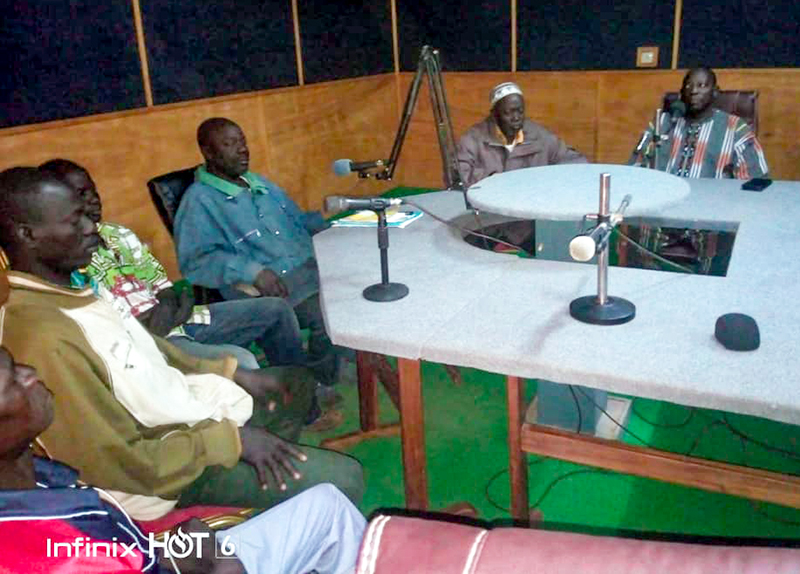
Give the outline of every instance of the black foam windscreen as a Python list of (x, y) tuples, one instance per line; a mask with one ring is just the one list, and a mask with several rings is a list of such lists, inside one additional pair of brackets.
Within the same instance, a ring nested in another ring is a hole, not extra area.
[(715, 337), (724, 347), (730, 350), (743, 351), (748, 351), (757, 349), (760, 345), (760, 334), (758, 326), (755, 320), (748, 315), (737, 313), (729, 313), (719, 317), (716, 322), (715, 329)]

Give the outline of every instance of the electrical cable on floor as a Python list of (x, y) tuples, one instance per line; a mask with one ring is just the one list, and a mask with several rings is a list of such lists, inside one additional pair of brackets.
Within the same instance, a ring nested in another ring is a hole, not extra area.
[(651, 446), (647, 442), (642, 439), (619, 422), (613, 417), (603, 408), (587, 393), (580, 387), (576, 387), (578, 391), (582, 393), (589, 401), (616, 425), (622, 430), (637, 440), (645, 446), (647, 447)]
[[(748, 501), (755, 512), (761, 516), (769, 520), (786, 525), (800, 527), (800, 522), (782, 518), (770, 515), (765, 509), (761, 507), (759, 502), (748, 498)], [(742, 433), (739, 437), (741, 442), (743, 457), (744, 459), (746, 456), (746, 443), (750, 440)], [(727, 426), (730, 430), (731, 428), (726, 421), (718, 421)]]
[[(487, 502), (496, 509), (510, 514), (510, 509), (499, 505), (492, 499), (489, 490), (496, 480), (503, 475), (509, 472), (508, 468), (503, 468), (490, 477), (484, 488), (484, 492)], [(529, 470), (534, 465), (541, 463), (548, 459), (540, 457), (529, 461), (527, 465)]]
[(725, 424), (719, 420), (713, 420), (704, 426), (695, 438), (693, 444), (685, 454), (685, 456), (691, 456), (695, 449), (699, 446), (700, 442), (709, 430), (717, 426)]
[(768, 451), (775, 452), (796, 460), (800, 460), (800, 453), (786, 449), (773, 446), (744, 433), (730, 423), (727, 414), (724, 413), (721, 423), (724, 424), (731, 433)]
[(546, 488), (534, 504), (529, 507), (529, 511), (538, 508), (544, 501), (547, 496), (556, 485), (562, 481), (573, 476), (581, 474), (604, 474), (602, 475), (616, 474), (619, 476), (627, 476), (602, 469), (581, 469), (577, 470), (571, 471), (553, 480)]
[[(555, 486), (564, 480), (573, 476), (581, 474), (595, 474), (616, 475), (622, 477), (627, 475), (612, 472), (602, 469), (580, 469), (568, 472), (552, 480), (545, 488), (535, 503), (529, 507), (529, 511), (538, 508), (544, 501)], [(508, 469), (502, 469), (497, 472), (489, 479), (484, 488), (486, 501), (494, 508), (503, 512), (510, 513), (510, 509), (502, 506), (493, 500), (489, 492), (490, 489), (496, 480), (501, 476), (508, 473)], [(539, 458), (528, 463), (528, 469), (532, 466), (543, 462), (549, 459), (543, 458)]]
[(570, 391), (574, 400), (578, 418), (577, 433), (580, 434), (582, 430), (582, 410), (579, 403), (577, 396), (573, 387), (573, 385), (567, 385)]
[(684, 421), (677, 423), (657, 423), (642, 415), (640, 411), (637, 409), (636, 404), (637, 399), (634, 400), (631, 406), (632, 412), (640, 419), (644, 422), (654, 427), (660, 428), (673, 429), (681, 428), (687, 426), (694, 416), (696, 410), (692, 407), (689, 407), (689, 413), (687, 417)]

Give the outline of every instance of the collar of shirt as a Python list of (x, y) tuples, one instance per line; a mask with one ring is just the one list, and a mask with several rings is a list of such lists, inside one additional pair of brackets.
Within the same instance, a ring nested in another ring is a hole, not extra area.
[(248, 187), (242, 187), (223, 179), (208, 172), (203, 164), (197, 168), (195, 175), (195, 180), (210, 186), (219, 191), (231, 197), (235, 197), (243, 191), (248, 190), (252, 193), (259, 193), (263, 194), (267, 192), (267, 188), (254, 173), (249, 171), (239, 177), (246, 182)]
[(523, 129), (518, 130), (517, 134), (511, 142), (508, 141), (504, 133), (500, 130), (499, 126), (495, 122), (494, 127), (495, 135), (498, 141), (502, 143), (509, 151), (512, 151), (514, 147), (524, 141), (524, 136)]

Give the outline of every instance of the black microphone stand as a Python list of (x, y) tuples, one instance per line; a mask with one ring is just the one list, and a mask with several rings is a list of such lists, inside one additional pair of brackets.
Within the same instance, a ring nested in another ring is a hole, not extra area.
[(363, 290), (363, 295), (367, 300), (377, 302), (388, 302), (398, 300), (404, 297), (410, 292), (406, 285), (399, 283), (392, 283), (389, 281), (388, 260), (388, 249), (389, 243), (388, 228), (385, 209), (375, 209), (378, 219), (377, 233), (378, 239), (378, 245), (380, 252), (381, 278), (381, 282), (370, 286)]

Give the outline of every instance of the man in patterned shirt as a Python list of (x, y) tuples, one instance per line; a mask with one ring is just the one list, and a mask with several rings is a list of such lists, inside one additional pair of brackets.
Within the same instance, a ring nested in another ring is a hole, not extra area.
[[(762, 147), (751, 127), (744, 119), (717, 109), (713, 105), (718, 93), (716, 77), (713, 71), (705, 66), (690, 70), (684, 77), (680, 95), (685, 109), (685, 117), (668, 113), (662, 114), (661, 133), (666, 134), (659, 145), (655, 168), (681, 177), (696, 178), (726, 178), (747, 179), (767, 176), (768, 168)], [(644, 224), (637, 230), (626, 230), (645, 247), (701, 274), (711, 273), (725, 263), (722, 258), (717, 258), (719, 246), (731, 240), (729, 236), (716, 232), (707, 233), (680, 228), (654, 227)], [(635, 165), (649, 164), (654, 158), (655, 145), (652, 125), (644, 132), (638, 155), (635, 151), (628, 164)], [(662, 265), (646, 254), (633, 253), (628, 249), (628, 265), (661, 269)]]
[[(752, 129), (744, 119), (713, 107), (718, 91), (715, 74), (710, 68), (701, 67), (690, 70), (684, 77), (681, 92), (681, 100), (686, 107), (685, 117), (677, 117), (668, 113), (662, 114), (661, 132), (667, 136), (660, 144), (655, 169), (683, 177), (702, 178), (728, 178), (747, 179), (767, 176), (768, 168), (762, 147)], [(650, 125), (645, 133), (640, 147), (644, 153), (634, 154), (628, 163), (641, 166), (648, 159), (652, 158), (656, 143), (653, 137), (654, 128)]]
[(98, 291), (111, 295), (107, 298), (122, 315), (133, 315), (153, 334), (166, 337), (172, 343), (192, 355), (207, 358), (218, 358), (225, 353), (235, 356), (242, 368), (258, 369), (259, 365), (252, 353), (241, 347), (257, 340), (272, 365), (303, 364), (304, 358), (298, 324), (292, 309), (283, 299), (257, 299), (216, 303), (209, 305), (194, 305), (191, 291), (185, 290), (179, 295), (172, 287), (164, 268), (132, 230), (117, 224), (101, 221), (102, 204), (94, 182), (86, 169), (68, 160), (55, 158), (39, 168), (54, 175), (78, 191), (85, 203), (88, 217), (97, 224), (102, 243), (83, 273), (73, 273), (73, 286), (84, 286), (88, 281)]

